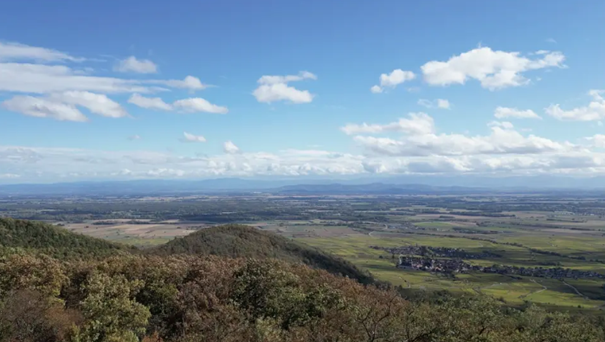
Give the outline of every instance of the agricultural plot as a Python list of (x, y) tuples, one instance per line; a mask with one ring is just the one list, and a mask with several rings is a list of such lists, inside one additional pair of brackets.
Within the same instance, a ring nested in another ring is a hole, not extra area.
[[(397, 257), (375, 247), (388, 248), (406, 246), (421, 246), (460, 249), (471, 254), (479, 254), (487, 251), (497, 255), (464, 261), (471, 265), (489, 267), (493, 265), (502, 265), (521, 268), (564, 268), (605, 274), (605, 238), (600, 230), (605, 228), (605, 221), (598, 225), (593, 221), (579, 222), (578, 226), (568, 225), (557, 228), (538, 228), (514, 222), (515, 218), (466, 217), (458, 216), (444, 219), (442, 215), (426, 215), (414, 218), (412, 226), (377, 228), (382, 226), (367, 224), (365, 230), (355, 229), (353, 233), (342, 230), (329, 232), (333, 227), (316, 225), (296, 228), (308, 231), (306, 235), (289, 234), (297, 240), (340, 256), (371, 272), (377, 278), (403, 287), (424, 290), (448, 290), (454, 292), (474, 292), (490, 295), (510, 305), (521, 305), (525, 302), (534, 302), (550, 307), (575, 309), (582, 308), (601, 310), (605, 305), (605, 279), (593, 278), (586, 279), (537, 277), (475, 272), (447, 274), (435, 272), (396, 268)], [(523, 216), (537, 220), (538, 224), (553, 223), (547, 220), (548, 215), (534, 212)]]
[(126, 223), (128, 220), (120, 220), (102, 221), (98, 220), (82, 223), (66, 224), (65, 228), (73, 232), (79, 233), (95, 237), (138, 246), (150, 246), (164, 243), (176, 237), (184, 236), (193, 232), (201, 226), (198, 224), (179, 224), (178, 222), (154, 223), (147, 221), (141, 221)]

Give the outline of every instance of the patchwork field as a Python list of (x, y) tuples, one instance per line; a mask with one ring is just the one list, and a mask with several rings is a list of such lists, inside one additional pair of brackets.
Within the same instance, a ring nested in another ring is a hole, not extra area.
[(450, 196), (432, 195), (387, 196), (355, 195), (323, 195), (319, 196), (261, 195), (136, 199), (122, 201), (89, 199), (77, 202), (71, 199), (33, 202), (28, 198), (18, 203), (0, 203), (0, 212), (8, 216), (49, 221), (75, 232), (138, 246), (156, 245), (213, 225), (232, 223), (246, 224), (287, 237), (338, 255), (369, 271), (377, 278), (416, 291), (448, 290), (454, 292), (482, 293), (492, 296), (509, 305), (517, 306), (530, 302), (565, 310), (589, 309), (596, 312), (605, 309), (605, 203), (599, 195), (586, 196), (573, 194), (568, 197), (557, 194), (532, 195), (499, 194)]
[(108, 240), (139, 246), (150, 246), (164, 243), (176, 237), (188, 235), (198, 229), (208, 226), (197, 223), (180, 223), (176, 220), (153, 223), (149, 220), (119, 220), (95, 220), (82, 223), (72, 223), (64, 224), (64, 227), (70, 231)]
[[(472, 253), (491, 252), (499, 256), (464, 261), (472, 265), (488, 267), (494, 265), (530, 268), (562, 268), (605, 273), (605, 222), (592, 220), (578, 220), (575, 225), (567, 221), (560, 227), (541, 228), (540, 225), (553, 225), (562, 221), (555, 221), (546, 213), (533, 212), (516, 214), (514, 218), (497, 218), (481, 216), (457, 216), (445, 218), (441, 215), (417, 215), (407, 221), (413, 224), (404, 226), (366, 222), (356, 227), (336, 222), (324, 224), (320, 221), (295, 222), (285, 221), (255, 223), (258, 228), (275, 232), (342, 257), (369, 271), (379, 279), (408, 288), (423, 290), (447, 290), (455, 292), (472, 292), (490, 295), (510, 305), (520, 305), (527, 301), (558, 308), (602, 310), (605, 305), (605, 279), (595, 278), (582, 279), (537, 277), (475, 272), (447, 274), (435, 272), (396, 268), (397, 257), (385, 251), (373, 247), (391, 248), (405, 246), (417, 246), (456, 248)], [(533, 219), (530, 223), (518, 222), (520, 217)]]

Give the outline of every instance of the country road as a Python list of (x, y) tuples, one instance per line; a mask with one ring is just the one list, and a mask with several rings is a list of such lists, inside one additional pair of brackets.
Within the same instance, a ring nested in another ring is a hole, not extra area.
[(544, 291), (548, 289), (546, 286), (540, 283), (539, 283), (533, 279), (530, 279), (530, 281), (543, 287), (542, 289), (533, 292), (527, 293), (529, 294), (519, 296), (519, 299), (523, 299), (531, 295), (537, 294)]
[(562, 281), (563, 283), (564, 284), (572, 289), (576, 292), (576, 294), (582, 297), (587, 300), (589, 300), (591, 299), (581, 293), (577, 288), (572, 285), (567, 283), (568, 282)]

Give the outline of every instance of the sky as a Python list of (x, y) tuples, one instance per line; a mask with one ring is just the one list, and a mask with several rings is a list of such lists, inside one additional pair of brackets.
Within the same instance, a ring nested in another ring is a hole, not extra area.
[(0, 183), (22, 183), (146, 179), (199, 179), (233, 177), (371, 177), (417, 175), (553, 175), (592, 176), (605, 174), (605, 2), (600, 0), (496, 1), (357, 1), (314, 0), (300, 1), (156, 1), (21, 1), (0, 2)]

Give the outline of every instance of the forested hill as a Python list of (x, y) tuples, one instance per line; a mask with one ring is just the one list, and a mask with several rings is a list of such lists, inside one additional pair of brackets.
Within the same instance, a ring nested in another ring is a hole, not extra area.
[(312, 267), (325, 270), (334, 274), (343, 275), (356, 280), (363, 284), (368, 284), (376, 282), (370, 275), (345, 260), (323, 252), (315, 248), (299, 244), (284, 237), (243, 225), (224, 225), (201, 230), (184, 237), (173, 240), (148, 252), (159, 255), (183, 254), (214, 255), (235, 258), (243, 257), (260, 259), (269, 258), (274, 258), (290, 262), (303, 263)]
[(4, 249), (11, 248), (19, 248), (27, 250), (35, 250), (58, 258), (71, 257), (75, 258), (97, 256), (99, 257), (113, 255), (130, 250), (134, 249), (107, 241), (83, 235), (70, 232), (62, 228), (41, 222), (22, 220), (18, 220), (7, 218), (0, 218), (0, 248)]
[[(349, 264), (281, 237), (245, 226), (231, 225), (206, 229), (142, 253), (129, 253), (119, 245), (75, 234), (49, 224), (0, 218), (0, 249), (7, 253), (0, 255), (0, 342), (26, 341), (37, 342), (189, 342), (196, 341), (227, 342), (303, 342), (307, 341), (456, 342), (600, 342), (605, 341), (603, 322), (599, 317), (551, 313), (534, 306), (518, 310), (502, 306), (492, 298), (470, 295), (457, 297), (441, 296), (435, 300), (407, 301), (396, 290), (362, 285), (355, 281), (310, 268), (300, 262), (367, 282), (372, 280)], [(82, 258), (78, 260), (62, 257), (71, 250), (75, 256), (117, 254), (106, 258)]]

